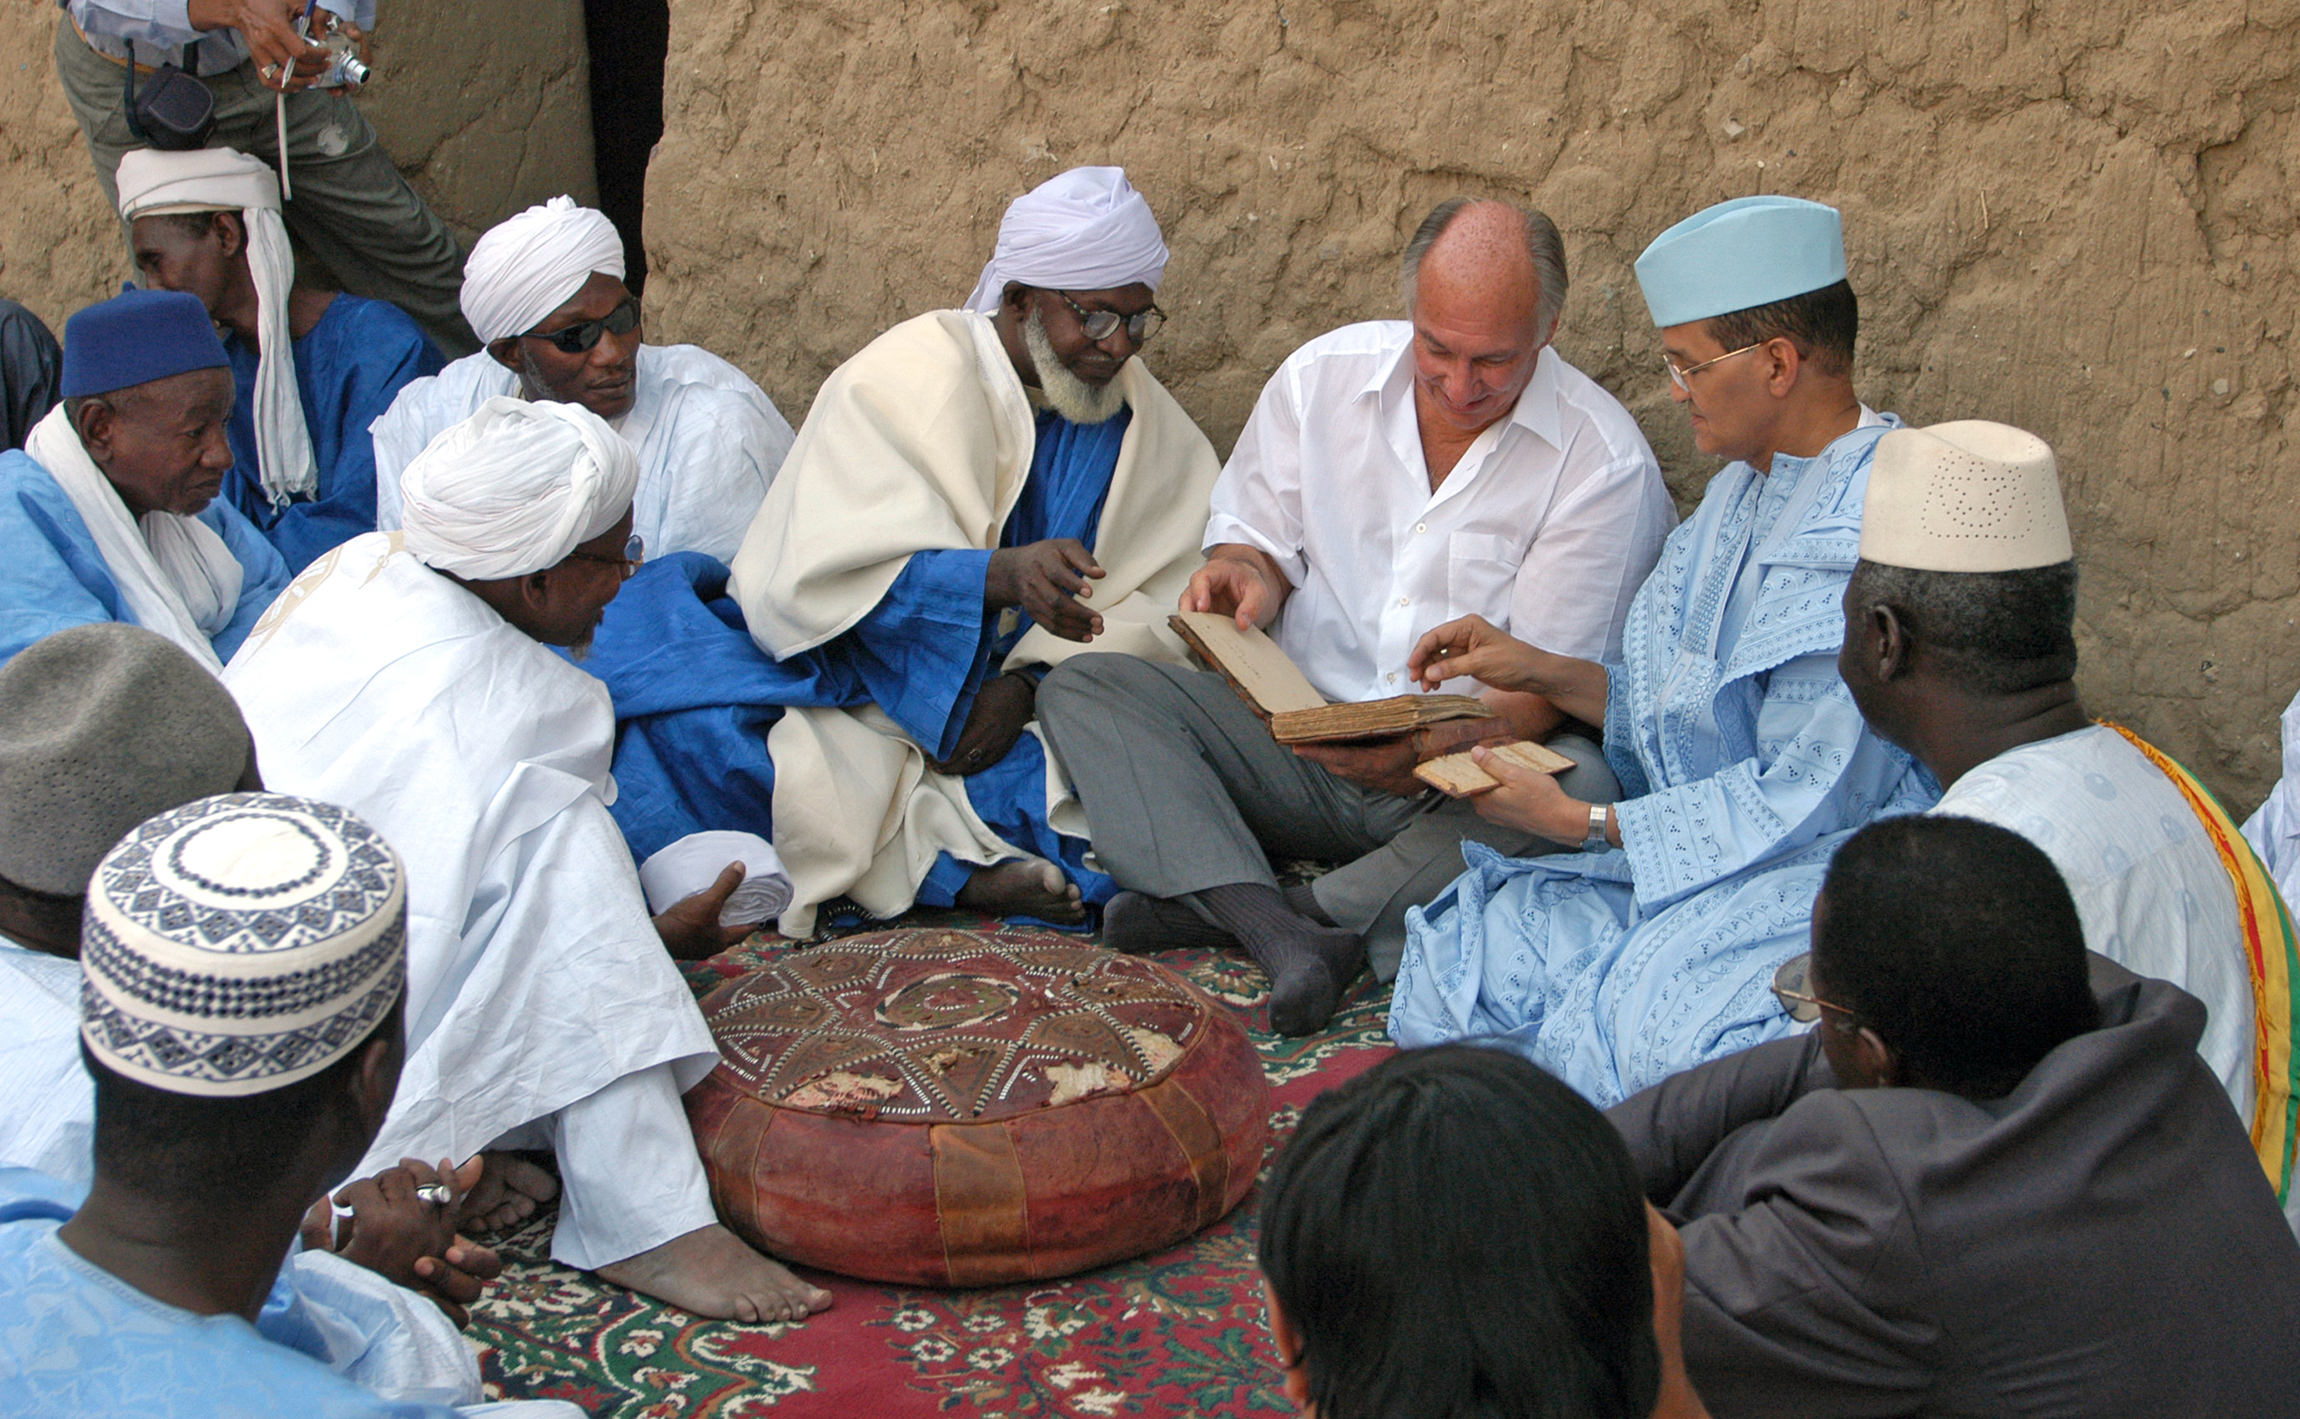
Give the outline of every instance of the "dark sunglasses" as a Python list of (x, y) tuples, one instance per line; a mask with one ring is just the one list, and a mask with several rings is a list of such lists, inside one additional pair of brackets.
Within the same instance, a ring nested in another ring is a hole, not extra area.
[(604, 317), (575, 325), (553, 332), (529, 331), (521, 337), (545, 340), (562, 352), (573, 354), (586, 352), (595, 347), (604, 334), (622, 335), (634, 329), (640, 322), (640, 307), (637, 297), (630, 297)]

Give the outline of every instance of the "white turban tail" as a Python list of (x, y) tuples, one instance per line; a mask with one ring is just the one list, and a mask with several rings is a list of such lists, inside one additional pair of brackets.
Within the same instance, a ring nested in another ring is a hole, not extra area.
[(527, 332), (575, 296), (594, 273), (606, 273), (621, 281), (626, 273), (622, 240), (609, 219), (599, 211), (578, 206), (564, 194), (526, 210), (488, 230), (470, 250), (459, 301), (464, 315), (483, 344)]
[(1118, 167), (1080, 167), (1064, 172), (1011, 203), (1002, 220), (996, 247), (965, 307), (986, 314), (994, 313), (1007, 283), (1062, 290), (1107, 290), (1141, 282), (1156, 291), (1170, 255), (1148, 205)]
[(610, 530), (630, 508), (639, 478), (636, 455), (627, 441), (582, 405), (498, 396), (487, 399), (472, 416), (438, 434), (406, 468), (401, 477), (404, 547), (434, 570), (477, 581), (515, 577), (558, 565), (579, 545)]
[(282, 217), (279, 183), (269, 166), (229, 147), (182, 151), (132, 150), (122, 156), (117, 175), (120, 214), (130, 221), (140, 216), (237, 210), (247, 230), (247, 259), (257, 295), (259, 355), (252, 410), (260, 486), (275, 508), (287, 505), (295, 496), (316, 497), (319, 477), (297, 386), (289, 320), (289, 295), (294, 279), (293, 256)]

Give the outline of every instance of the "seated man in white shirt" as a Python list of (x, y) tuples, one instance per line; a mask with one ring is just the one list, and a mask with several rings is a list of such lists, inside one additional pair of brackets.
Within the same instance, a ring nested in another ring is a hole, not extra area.
[(460, 298), (463, 311), (486, 348), (450, 364), (437, 375), (411, 381), (373, 424), (378, 530), (402, 527), (401, 473), (435, 436), (473, 415), (491, 396), (579, 404), (611, 425), (637, 453), (641, 479), (633, 506), (634, 530), (653, 557), (688, 551), (731, 560), (793, 442), (792, 428), (756, 384), (729, 362), (695, 345), (646, 345), (639, 300), (626, 286), (623, 241), (605, 215), (563, 196), (527, 209), (486, 232), (471, 249)]
[[(1548, 218), (1502, 203), (1453, 200), (1432, 211), (1404, 253), (1410, 320), (1349, 325), (1304, 345), (1271, 378), (1215, 489), (1205, 564), (1182, 595), (1182, 609), (1234, 615), (1241, 626), (1266, 626), (1323, 695), (1363, 701), (1411, 691), (1406, 658), (1423, 631), (1472, 611), (1591, 658), (1615, 655), (1623, 617), (1676, 519), (1656, 463), (1634, 420), (1618, 402), (1549, 348), (1568, 285), (1561, 239)], [(1557, 710), (1537, 697), (1482, 691), (1499, 718), (1448, 723), (1390, 739), (1285, 750), (1217, 675), (1120, 656), (1086, 654), (1055, 668), (1039, 691), (1041, 721), (1077, 791), (1102, 865), (1126, 889), (1106, 910), (1105, 942), (1120, 950), (1234, 938), (1272, 975), (1275, 1028), (1301, 1034), (1321, 1027), (1365, 961), (1384, 979), (1395, 973), (1406, 913), (1458, 874), (1465, 836), (1513, 853), (1534, 849), (1534, 837), (1481, 822), (1466, 803), (1440, 798), (1412, 776), (1417, 763), (1491, 738), (1550, 738), (1567, 726)], [(1606, 802), (1614, 785), (1593, 743), (1569, 733), (1552, 744), (1581, 765), (1564, 780), (1576, 797)], [(1269, 856), (1350, 860), (1309, 886), (1279, 893)]]

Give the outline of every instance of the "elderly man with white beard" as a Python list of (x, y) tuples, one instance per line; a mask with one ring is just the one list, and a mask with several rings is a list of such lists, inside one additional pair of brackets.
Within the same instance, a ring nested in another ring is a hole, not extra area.
[(780, 921), (786, 935), (811, 932), (818, 904), (842, 894), (882, 917), (922, 903), (1073, 922), (1115, 889), (1085, 862), (1084, 827), (1050, 805), (1048, 757), (1031, 727), (1038, 676), (1088, 644), (1179, 663), (1186, 655), (1165, 620), (1192, 571), (1218, 461), (1203, 433), (1137, 357), (1164, 318), (1154, 302), (1168, 254), (1150, 207), (1116, 167), (1066, 171), (1008, 206), (994, 252), (965, 308), (928, 312), (889, 329), (829, 376), (731, 569), (681, 557), (639, 576), (605, 623), (591, 667), (608, 683), (623, 725), (614, 773), (624, 795), (615, 815), (642, 858), (695, 831), (740, 830), (772, 838), (796, 890)]
[(407, 1056), (397, 1098), (369, 1156), (461, 1159), (486, 1148), (549, 1148), (558, 1156), (563, 1198), (553, 1257), (697, 1314), (754, 1322), (800, 1319), (831, 1300), (718, 1225), (679, 1095), (717, 1062), (713, 1039), (664, 947), (728, 945), (716, 922), (740, 871), (650, 921), (630, 857), (607, 813), (614, 722), (605, 690), (550, 648), (583, 648), (641, 553), (630, 527), (638, 471), (630, 446), (580, 405), (497, 398), (437, 439), (404, 473), (405, 530), (363, 535), (324, 555), (285, 591), (226, 670), (272, 787), (352, 808), (399, 847), (409, 870)]
[(469, 417), (493, 396), (579, 404), (611, 425), (637, 453), (639, 470), (633, 529), (657, 555), (693, 550), (723, 559), (733, 554), (792, 443), (792, 429), (761, 389), (730, 362), (695, 345), (646, 345), (639, 300), (625, 285), (624, 244), (607, 216), (563, 196), (527, 209), (486, 232), (472, 248), (460, 296), (462, 311), (486, 348), (408, 385), (372, 425), (377, 486), (376, 527), (388, 531), (402, 526), (400, 474), (441, 431)]

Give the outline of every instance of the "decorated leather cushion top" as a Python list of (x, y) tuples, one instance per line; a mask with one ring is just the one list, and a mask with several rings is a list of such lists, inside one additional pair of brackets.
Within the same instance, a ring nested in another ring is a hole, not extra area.
[(1156, 964), (1036, 932), (1011, 941), (953, 929), (899, 933), (903, 939), (857, 938), (804, 950), (714, 993), (707, 1007), (728, 1074), (753, 1096), (786, 1108), (920, 1123), (989, 1121), (1149, 1083), (1163, 1076), (1207, 1027), (1212, 1009), (1205, 999)]
[(1268, 1088), (1257, 1056), (1235, 1019), (1164, 967), (1042, 930), (907, 928), (790, 951), (765, 968), (724, 984), (702, 1002), (723, 1062), (687, 1099), (720, 1212), (732, 1227), (779, 1256), (877, 1280), (981, 1285), (1059, 1275), (1177, 1241), (1228, 1212), (1251, 1186), (1267, 1136)]

